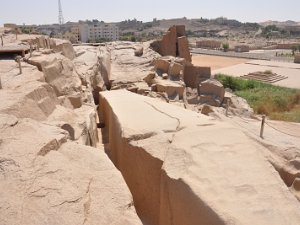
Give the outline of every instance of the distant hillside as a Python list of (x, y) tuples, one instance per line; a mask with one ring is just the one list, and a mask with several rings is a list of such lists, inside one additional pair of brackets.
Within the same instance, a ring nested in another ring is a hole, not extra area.
[(210, 37), (222, 37), (233, 36), (237, 34), (250, 34), (254, 35), (261, 27), (258, 23), (243, 23), (236, 20), (226, 18), (222, 17), (214, 19), (207, 19), (203, 18), (195, 19), (188, 19), (184, 17), (184, 18), (167, 19), (159, 20), (154, 19), (152, 22), (144, 22), (135, 20), (128, 20), (117, 23), (122, 33), (127, 33), (132, 32), (144, 34), (159, 34), (166, 31), (170, 26), (175, 25), (185, 25), (186, 27), (187, 34), (191, 36)]
[(283, 22), (268, 20), (270, 21), (267, 21), (260, 23), (260, 25), (265, 27), (266, 26), (274, 25), (279, 27), (294, 26), (300, 26), (300, 22), (290, 21), (292, 20), (284, 21)]

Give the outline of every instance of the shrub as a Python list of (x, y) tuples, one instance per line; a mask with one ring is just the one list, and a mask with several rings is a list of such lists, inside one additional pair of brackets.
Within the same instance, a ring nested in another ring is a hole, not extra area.
[(224, 52), (227, 52), (229, 48), (229, 44), (227, 43), (223, 43), (222, 45)]
[(272, 70), (266, 70), (265, 69), (264, 74), (273, 74)]
[(248, 104), (253, 108), (255, 112), (261, 114), (265, 114), (269, 116), (273, 119), (280, 119), (288, 121), (296, 122), (300, 122), (300, 90), (282, 87), (275, 86), (273, 85), (252, 80), (247, 80), (239, 78), (232, 77), (220, 74), (215, 77), (224, 85), (224, 87), (232, 89), (236, 95), (241, 97), (247, 100)]

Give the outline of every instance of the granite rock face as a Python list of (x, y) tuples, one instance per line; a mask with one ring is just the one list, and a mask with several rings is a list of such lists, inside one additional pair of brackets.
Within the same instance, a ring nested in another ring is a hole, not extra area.
[(19, 70), (13, 60), (0, 61), (0, 78), (2, 85), (0, 92), (0, 186), (0, 224), (56, 225), (109, 224), (142, 224), (136, 213), (131, 194), (121, 174), (114, 166), (105, 153), (104, 147), (99, 142), (96, 108), (92, 95), (94, 83), (98, 87), (103, 80), (97, 80), (101, 75), (98, 56), (101, 52), (96, 49), (96, 54), (84, 54), (72, 60), (76, 55), (72, 45), (61, 43), (49, 38), (37, 38), (35, 43), (41, 48), (30, 56), (26, 55), (21, 63), (23, 73), (19, 75)]
[(0, 188), (5, 191), (0, 191), (0, 216), (1, 224), (24, 224), (35, 225), (51, 224), (55, 225), (80, 224), (142, 224), (135, 213), (130, 193), (121, 175), (109, 160), (102, 149), (97, 149), (67, 141), (67, 132), (57, 127), (27, 119), (19, 119), (1, 113), (0, 118)]
[(262, 155), (263, 148), (230, 123), (217, 121), (209, 117), (149, 98), (137, 95), (124, 91), (101, 92), (100, 121), (105, 124), (107, 152), (116, 167), (120, 170), (130, 189), (139, 215), (146, 224), (280, 224), (297, 224), (300, 220), (300, 208), (299, 203), (285, 185), (278, 174)]
[(161, 40), (156, 41), (152, 42), (151, 47), (161, 55), (163, 56), (167, 56), (180, 57), (185, 59), (186, 61), (191, 62), (191, 57), (185, 31), (185, 26), (178, 25), (176, 26), (171, 26)]

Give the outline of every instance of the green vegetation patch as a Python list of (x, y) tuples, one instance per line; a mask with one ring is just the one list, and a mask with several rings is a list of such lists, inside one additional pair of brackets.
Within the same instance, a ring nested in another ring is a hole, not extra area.
[(295, 122), (300, 122), (300, 90), (276, 86), (258, 81), (241, 79), (228, 76), (222, 74), (218, 74), (215, 78), (223, 84), (225, 88), (229, 88), (238, 96), (243, 98), (247, 100), (248, 104), (253, 108), (255, 113), (264, 114), (275, 120), (281, 120)]

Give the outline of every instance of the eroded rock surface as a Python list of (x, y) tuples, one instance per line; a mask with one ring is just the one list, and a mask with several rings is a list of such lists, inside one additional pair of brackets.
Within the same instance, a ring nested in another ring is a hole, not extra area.
[(134, 207), (132, 197), (120, 173), (111, 162), (105, 153), (103, 147), (99, 142), (97, 125), (96, 108), (92, 94), (98, 87), (105, 86), (105, 77), (99, 67), (99, 48), (85, 48), (84, 52), (75, 52), (71, 44), (43, 37), (34, 40), (39, 49), (34, 51), (32, 56), (26, 55), (21, 62), (22, 71), (20, 75), (16, 63), (12, 60), (0, 61), (0, 78), (2, 86), (0, 90), (0, 186), (0, 224), (26, 224), (30, 225), (51, 224), (55, 225), (80, 224), (141, 224)]
[(120, 174), (108, 159), (103, 150), (97, 149), (74, 143), (67, 142), (67, 135), (65, 131), (59, 128), (27, 119), (12, 119), (7, 115), (1, 114), (0, 118), (10, 119), (3, 124), (4, 120), (0, 119), (0, 186), (1, 190), (0, 195), (0, 216), (1, 224), (28, 224), (32, 225), (65, 224), (141, 224), (134, 210), (131, 196)]
[(266, 224), (298, 224), (300, 220), (300, 207), (298, 201), (287, 188), (276, 171), (267, 161), (262, 154), (265, 149), (253, 141), (231, 124), (217, 121), (211, 118), (171, 105), (149, 98), (137, 95), (124, 91), (101, 92), (100, 118), (106, 127), (104, 132), (108, 138), (106, 151), (114, 163), (121, 171), (132, 193), (137, 211), (144, 222), (148, 224)]

